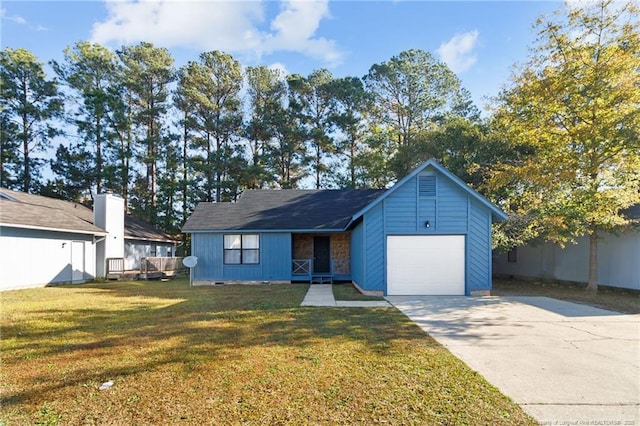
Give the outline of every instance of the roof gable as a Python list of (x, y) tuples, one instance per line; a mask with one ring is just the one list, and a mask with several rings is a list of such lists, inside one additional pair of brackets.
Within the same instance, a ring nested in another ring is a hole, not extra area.
[(368, 211), (390, 196), (412, 179), (429, 167), (431, 167), (443, 175), (461, 189), (469, 196), (473, 199), (479, 202), (484, 206), (491, 211), (493, 222), (505, 220), (508, 218), (507, 214), (470, 187), (461, 179), (446, 169), (434, 159), (430, 159), (423, 163), (381, 195), (375, 200), (353, 215), (352, 222), (356, 221)]

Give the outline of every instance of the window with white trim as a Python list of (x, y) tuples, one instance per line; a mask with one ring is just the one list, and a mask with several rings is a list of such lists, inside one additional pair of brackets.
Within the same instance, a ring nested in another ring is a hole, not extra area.
[(260, 255), (259, 238), (259, 234), (227, 234), (223, 236), (224, 243), (224, 264), (259, 264)]

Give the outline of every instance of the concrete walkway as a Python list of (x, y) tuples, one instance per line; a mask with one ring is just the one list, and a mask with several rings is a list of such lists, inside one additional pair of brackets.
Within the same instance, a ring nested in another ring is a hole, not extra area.
[(478, 372), (542, 424), (603, 424), (640, 425), (640, 315), (628, 315), (587, 306), (543, 297), (429, 297), (389, 296), (388, 300), (462, 361)]
[(387, 301), (336, 301), (334, 297), (331, 284), (311, 284), (307, 293), (300, 306), (332, 307), (392, 307)]

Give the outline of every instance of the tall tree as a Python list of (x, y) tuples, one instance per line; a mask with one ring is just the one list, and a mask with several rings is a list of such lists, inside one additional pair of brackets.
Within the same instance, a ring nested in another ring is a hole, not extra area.
[(273, 143), (268, 146), (267, 157), (267, 168), (274, 177), (278, 187), (285, 189), (293, 189), (297, 188), (299, 183), (306, 175), (305, 167), (308, 161), (307, 153), (305, 143), (308, 138), (308, 134), (302, 123), (298, 119), (295, 112), (289, 107), (280, 107), (276, 112)]
[(77, 202), (91, 204), (90, 194), (87, 193), (87, 188), (90, 188), (94, 181), (95, 165), (95, 159), (85, 148), (82, 142), (68, 147), (62, 144), (57, 147), (55, 159), (50, 160), (51, 169), (58, 178), (48, 180), (46, 185), (40, 191), (41, 195)]
[[(181, 129), (181, 152), (179, 153), (178, 168), (178, 172), (181, 174), (180, 179), (181, 217), (180, 225), (184, 224), (192, 211), (197, 200), (192, 194), (195, 192), (190, 190), (194, 185), (192, 162), (190, 156), (190, 148), (194, 135), (195, 121), (192, 115), (195, 107), (192, 98), (189, 94), (190, 88), (188, 69), (190, 65), (184, 65), (178, 72), (178, 82), (173, 101), (176, 108), (179, 114), (178, 125)], [(186, 243), (186, 234), (183, 234), (183, 243)]]
[(0, 186), (12, 189), (18, 187), (18, 180), (20, 160), (20, 142), (17, 136), (19, 135), (18, 125), (10, 119), (9, 114), (4, 110), (0, 110)]
[(228, 179), (237, 180), (238, 176), (230, 176), (230, 163), (236, 152), (235, 142), (239, 139), (242, 121), (241, 100), (239, 95), (242, 85), (242, 76), (240, 64), (231, 55), (216, 51), (201, 53), (199, 62), (191, 62), (184, 71), (182, 87), (185, 96), (194, 107), (190, 116), (191, 122), (198, 135), (194, 140), (194, 147), (201, 153), (197, 168), (204, 178), (204, 201), (221, 201), (224, 189), (233, 183), (223, 182)]
[(105, 158), (103, 153), (105, 146), (109, 141), (111, 133), (109, 127), (108, 113), (111, 103), (110, 96), (113, 92), (109, 90), (117, 83), (118, 61), (116, 55), (101, 45), (83, 41), (75, 44), (73, 48), (67, 47), (64, 52), (64, 62), (60, 63), (52, 60), (52, 67), (61, 80), (70, 87), (78, 99), (79, 103), (75, 123), (85, 142), (93, 145), (94, 167), (93, 173), (94, 179), (89, 181), (90, 187), (85, 189), (92, 191), (91, 185), (95, 184), (96, 193), (102, 193), (105, 171), (103, 167)]
[(460, 80), (456, 76), (444, 63), (436, 61), (430, 53), (420, 50), (407, 50), (385, 62), (373, 65), (364, 79), (368, 90), (373, 97), (375, 106), (373, 110), (377, 121), (376, 126), (387, 133), (389, 139), (395, 142), (396, 148), (393, 156), (390, 160), (390, 169), (393, 174), (392, 179), (399, 179), (415, 167), (415, 142), (419, 132), (434, 129), (451, 115), (474, 115), (476, 111), (469, 100), (469, 93), (461, 88)]
[[(56, 79), (48, 80), (43, 70), (43, 66), (31, 52), (21, 48), (16, 50), (6, 47), (0, 54), (0, 107), (3, 136), (7, 137), (7, 143), (3, 142), (3, 150), (11, 142), (15, 146), (20, 143), (20, 155), (19, 162), (15, 167), (20, 174), (15, 179), (20, 182), (19, 188), (26, 192), (32, 192), (39, 175), (38, 165), (43, 161), (33, 155), (44, 151), (51, 145), (51, 139), (60, 132), (55, 128), (53, 120), (61, 115), (63, 105)], [(6, 160), (14, 158), (17, 156), (7, 156)], [(3, 174), (8, 170), (3, 165)], [(5, 156), (1, 161), (5, 163)]]
[(142, 139), (138, 141), (141, 148), (140, 153), (140, 160), (144, 165), (144, 180), (136, 179), (135, 192), (137, 198), (135, 204), (142, 217), (151, 223), (155, 223), (157, 218), (158, 172), (158, 164), (164, 154), (163, 142), (169, 140), (164, 133), (168, 130), (164, 125), (166, 113), (170, 103), (169, 86), (175, 79), (173, 65), (174, 61), (167, 49), (154, 47), (151, 43), (143, 42), (134, 46), (125, 46), (117, 53), (124, 67), (124, 86), (130, 91), (133, 110), (133, 125), (141, 130)]
[(331, 118), (331, 113), (335, 99), (330, 89), (330, 83), (334, 80), (331, 74), (327, 69), (315, 70), (306, 78), (299, 75), (292, 75), (288, 77), (289, 93), (289, 103), (290, 109), (301, 123), (307, 130), (309, 147), (312, 153), (310, 165), (315, 178), (315, 188), (323, 187), (322, 177), (329, 171), (325, 158), (335, 152), (335, 146), (330, 133), (332, 125)]
[(247, 171), (247, 187), (254, 189), (259, 189), (272, 181), (266, 167), (266, 154), (269, 150), (269, 145), (275, 134), (274, 128), (277, 123), (275, 121), (284, 104), (287, 91), (286, 83), (282, 74), (279, 70), (269, 68), (265, 66), (248, 67), (245, 71), (247, 86), (248, 107), (251, 113), (245, 126), (245, 136), (248, 141), (251, 158), (251, 162)]
[[(134, 121), (134, 98), (132, 90), (123, 84), (118, 84), (109, 88), (109, 106), (107, 118), (113, 138), (104, 170), (105, 186), (114, 190), (124, 199), (125, 209), (128, 211), (130, 178), (134, 175), (134, 144), (136, 137), (136, 129)], [(124, 71), (121, 67), (116, 79), (120, 82), (125, 80)]]
[(334, 98), (331, 108), (330, 119), (339, 134), (336, 138), (336, 153), (340, 156), (346, 157), (346, 174), (336, 173), (337, 182), (340, 187), (356, 188), (366, 186), (363, 176), (365, 163), (364, 148), (367, 122), (366, 118), (371, 99), (369, 95), (365, 90), (361, 79), (354, 77), (344, 77), (332, 81), (329, 85), (329, 90)]
[(495, 118), (516, 145), (523, 146), (533, 154), (514, 164), (501, 164), (493, 177), (493, 184), (498, 187), (508, 185), (512, 187), (511, 207), (516, 213), (528, 214), (546, 239), (563, 244), (581, 235), (588, 235), (590, 243), (588, 290), (597, 292), (597, 247), (600, 233), (628, 223), (621, 211), (640, 200), (640, 33), (637, 7), (632, 3), (623, 4), (607, 0), (594, 3), (568, 4), (550, 19), (537, 21), (538, 37), (530, 58), (512, 78), (510, 86), (497, 98)]

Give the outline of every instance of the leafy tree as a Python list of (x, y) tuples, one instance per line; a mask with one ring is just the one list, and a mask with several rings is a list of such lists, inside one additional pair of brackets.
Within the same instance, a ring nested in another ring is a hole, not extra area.
[(531, 218), (530, 228), (548, 240), (562, 244), (569, 242), (581, 235), (588, 235), (590, 243), (589, 280), (588, 290), (597, 291), (597, 251), (599, 236), (602, 231), (612, 231), (628, 222), (621, 211), (640, 201), (640, 75), (640, 33), (637, 7), (632, 3), (622, 4), (608, 0), (577, 5), (569, 4), (548, 20), (537, 21), (538, 38), (529, 60), (511, 79), (511, 85), (498, 97), (495, 114), (496, 123), (515, 145), (532, 154), (516, 162), (500, 164), (492, 178), (492, 185), (497, 188), (506, 187), (512, 199), (508, 207), (517, 214)]
[(57, 75), (79, 96), (79, 106), (75, 123), (85, 142), (92, 144), (94, 148), (93, 152), (95, 169), (92, 173), (94, 181), (86, 182), (90, 185), (86, 189), (90, 192), (94, 183), (97, 194), (103, 191), (104, 163), (104, 145), (108, 143), (111, 137), (109, 126), (108, 113), (113, 100), (109, 99), (113, 92), (109, 90), (117, 83), (116, 78), (119, 66), (117, 56), (101, 45), (83, 41), (75, 44), (73, 48), (68, 47), (64, 50), (65, 55), (64, 62), (60, 63), (52, 61), (52, 66)]
[(329, 170), (325, 158), (335, 152), (335, 146), (332, 138), (329, 133), (332, 126), (331, 115), (335, 98), (331, 91), (331, 83), (333, 78), (330, 72), (325, 69), (313, 71), (307, 78), (297, 75), (290, 75), (288, 79), (289, 91), (289, 108), (307, 131), (310, 150), (313, 154), (310, 158), (310, 165), (315, 177), (315, 188), (323, 187), (322, 178)]
[[(44, 151), (51, 145), (51, 139), (60, 132), (54, 126), (53, 120), (60, 117), (63, 106), (56, 80), (47, 80), (42, 65), (32, 53), (22, 48), (18, 49), (5, 48), (0, 54), (0, 107), (3, 137), (8, 137), (3, 144), (3, 151), (20, 146), (20, 157), (13, 155), (3, 156), (2, 162), (13, 160), (19, 162), (2, 170), (5, 175), (12, 167), (19, 172), (15, 179), (20, 182), (20, 189), (30, 193), (34, 188), (39, 176), (39, 164), (43, 161), (33, 156)], [(11, 183), (10, 179), (6, 175), (4, 183)]]
[(164, 148), (163, 143), (171, 139), (165, 136), (167, 126), (163, 126), (170, 100), (169, 93), (169, 86), (174, 80), (173, 59), (167, 49), (154, 47), (151, 43), (143, 42), (134, 46), (126, 46), (121, 49), (117, 53), (124, 67), (123, 76), (123, 86), (130, 91), (132, 127), (139, 129), (142, 136), (138, 143), (141, 148), (139, 158), (144, 167), (144, 179), (135, 179), (134, 194), (138, 199), (135, 204), (140, 211), (140, 215), (150, 223), (155, 223), (157, 218), (158, 172), (158, 163), (164, 155)]
[(407, 50), (385, 62), (373, 65), (364, 79), (368, 91), (373, 96), (374, 104), (373, 113), (381, 132), (386, 132), (389, 139), (396, 144), (389, 166), (393, 174), (392, 179), (400, 179), (416, 166), (416, 149), (415, 142), (420, 132), (434, 129), (452, 115), (463, 116), (477, 116), (477, 111), (469, 99), (469, 93), (461, 88), (461, 82), (445, 64), (435, 60), (430, 53), (420, 50)]

